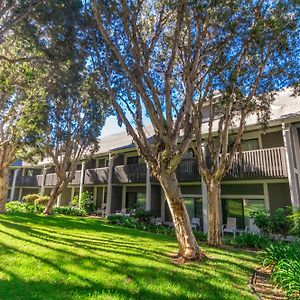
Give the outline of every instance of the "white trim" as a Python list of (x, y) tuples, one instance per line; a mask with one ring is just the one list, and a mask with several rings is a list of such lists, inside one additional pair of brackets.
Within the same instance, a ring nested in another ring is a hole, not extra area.
[(126, 208), (126, 198), (127, 188), (124, 184), (124, 186), (122, 186), (122, 202), (121, 207), (122, 209)]
[(220, 197), (226, 199), (230, 198), (237, 199), (243, 199), (241, 198), (250, 199), (254, 199), (252, 200), (259, 199), (265, 199), (265, 195), (247, 195), (243, 194), (233, 195), (226, 195), (228, 194), (224, 195), (222, 193)]
[(265, 205), (266, 211), (268, 211), (269, 213), (270, 209), (270, 202), (269, 198), (268, 185), (269, 184), (265, 183), (263, 185), (264, 191), (265, 201)]
[(227, 181), (223, 181), (222, 180), (221, 185), (226, 184), (255, 184), (272, 183), (286, 183), (288, 182), (288, 178), (280, 178), (278, 179), (262, 179), (244, 180)]

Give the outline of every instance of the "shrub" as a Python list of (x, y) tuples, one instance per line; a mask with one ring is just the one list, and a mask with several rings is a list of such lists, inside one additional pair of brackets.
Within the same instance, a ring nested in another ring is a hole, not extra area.
[(43, 196), (39, 194), (29, 194), (23, 197), (23, 201), (31, 204), (35, 204), (46, 205), (48, 202), (50, 197), (48, 196)]
[(286, 260), (291, 259), (296, 260), (300, 260), (300, 244), (298, 243), (293, 243), (277, 242), (270, 245), (269, 245), (261, 255), (262, 260), (264, 265), (273, 265), (273, 266), (280, 262), (282, 260)]
[(138, 222), (150, 224), (154, 216), (150, 213), (152, 212), (147, 211), (142, 208), (139, 207), (135, 209), (133, 215), (134, 218), (137, 219)]
[(271, 280), (286, 291), (287, 295), (291, 298), (299, 299), (300, 297), (300, 260), (293, 260), (290, 259), (286, 260), (281, 260), (276, 266), (271, 276)]
[(292, 228), (291, 233), (299, 237), (300, 237), (300, 209), (296, 210), (290, 215), (290, 218), (293, 223), (293, 224)]
[(252, 211), (251, 216), (254, 220), (255, 224), (260, 228), (263, 234), (268, 235), (272, 235), (273, 237), (280, 236), (287, 236), (291, 231), (293, 227), (293, 222), (290, 217), (292, 210), (290, 207), (288, 207), (284, 209), (282, 208), (278, 208), (272, 215), (268, 215), (265, 211), (259, 211), (253, 212)]
[(288, 243), (278, 242), (280, 243), (275, 243), (269, 246), (262, 254), (263, 261), (264, 265), (273, 265), (273, 271), (271, 276), (271, 280), (278, 286), (284, 289), (290, 298), (300, 299), (300, 243)]
[(61, 207), (56, 207), (53, 209), (53, 213), (55, 214), (59, 214), (75, 216), (84, 216), (86, 215), (86, 211), (83, 209), (78, 208), (76, 207), (60, 206)]
[(79, 207), (79, 202), (81, 203), (80, 204), (81, 208), (87, 212), (87, 213), (91, 213), (95, 211), (93, 197), (92, 193), (86, 191), (81, 194), (81, 199), (79, 200), (79, 196), (77, 195), (71, 200), (72, 205)]
[(194, 231), (194, 234), (197, 240), (205, 242), (206, 240), (207, 242), (207, 234), (203, 233), (205, 232), (199, 231)]
[(42, 213), (45, 207), (43, 205), (39, 205), (39, 204), (34, 205), (30, 203), (24, 202), (13, 201), (6, 203), (5, 208), (5, 210), (8, 212), (12, 212), (31, 213)]
[(249, 248), (258, 250), (260, 249), (264, 249), (270, 242), (268, 238), (264, 236), (250, 233), (244, 233), (236, 236), (236, 237), (233, 241), (234, 246), (240, 247), (243, 248)]

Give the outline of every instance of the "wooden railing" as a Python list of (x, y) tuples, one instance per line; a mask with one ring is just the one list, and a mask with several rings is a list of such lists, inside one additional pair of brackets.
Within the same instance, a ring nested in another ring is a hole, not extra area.
[(106, 168), (87, 169), (85, 173), (84, 182), (84, 184), (104, 184), (108, 182), (108, 167), (104, 167)]
[(118, 183), (145, 183), (146, 181), (146, 172), (147, 174), (146, 165), (144, 164), (129, 164), (131, 165), (126, 165), (116, 166), (114, 170), (113, 182)]
[(38, 183), (37, 176), (24, 176), (18, 175), (16, 179), (16, 184), (17, 186), (34, 187), (38, 187)]
[(183, 182), (190, 182), (194, 181), (196, 182), (200, 182), (201, 178), (199, 174), (198, 167), (198, 161), (192, 158), (190, 159), (183, 159), (180, 163), (176, 171), (178, 181)]
[(287, 177), (287, 166), (285, 152), (285, 147), (278, 147), (274, 148), (263, 149), (248, 151), (243, 151), (241, 158), (238, 152), (235, 156), (232, 167), (229, 171), (225, 177), (225, 179), (231, 179), (256, 178), (266, 177), (281, 178)]

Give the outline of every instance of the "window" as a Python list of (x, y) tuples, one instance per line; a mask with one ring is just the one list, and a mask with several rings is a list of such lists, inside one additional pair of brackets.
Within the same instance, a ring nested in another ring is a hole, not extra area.
[(146, 193), (142, 193), (128, 192), (130, 193), (126, 193), (126, 208), (133, 209), (137, 207), (139, 207), (145, 209), (146, 207)]
[(265, 210), (265, 203), (263, 199), (243, 199), (244, 215), (245, 226), (249, 226), (249, 224), (250, 214), (255, 211), (261, 210)]
[(257, 137), (256, 139), (242, 140), (241, 143), (241, 147), (242, 151), (248, 151), (255, 150), (259, 149), (259, 145)]
[(189, 197), (185, 197), (184, 200), (185, 205), (190, 218), (197, 217), (203, 218), (202, 217), (202, 202), (201, 198)]
[(134, 164), (138, 164), (139, 160), (139, 157), (137, 156), (130, 156), (132, 157), (127, 157), (127, 165)]
[(146, 209), (146, 193), (138, 193), (137, 196), (137, 205), (142, 208), (145, 209)]

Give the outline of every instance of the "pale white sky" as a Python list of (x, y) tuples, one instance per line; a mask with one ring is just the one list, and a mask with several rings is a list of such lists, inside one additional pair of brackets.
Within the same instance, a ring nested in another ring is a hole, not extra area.
[(115, 133), (124, 132), (125, 130), (125, 128), (123, 124), (122, 127), (119, 127), (117, 120), (118, 119), (114, 116), (111, 116), (106, 119), (106, 121), (104, 127), (103, 127), (101, 136), (105, 136), (110, 135)]

